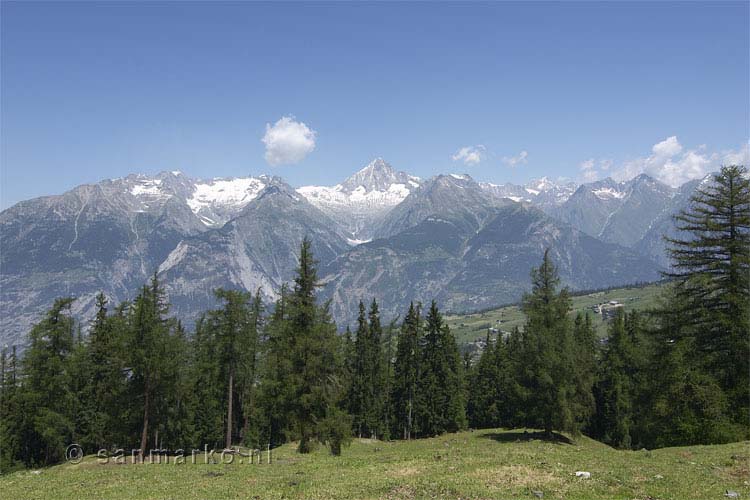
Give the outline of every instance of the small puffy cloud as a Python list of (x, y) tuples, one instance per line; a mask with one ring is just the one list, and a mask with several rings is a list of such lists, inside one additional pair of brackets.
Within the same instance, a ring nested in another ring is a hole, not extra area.
[(526, 150), (522, 150), (518, 155), (510, 157), (503, 157), (502, 160), (507, 166), (513, 167), (519, 164), (523, 164), (527, 163), (528, 152)]
[(461, 161), (467, 165), (476, 165), (486, 158), (486, 148), (482, 145), (477, 145), (473, 146), (468, 146), (460, 148), (458, 151), (451, 156), (453, 161)]
[(298, 163), (315, 149), (316, 132), (308, 127), (305, 123), (296, 121), (293, 116), (284, 116), (274, 124), (266, 123), (266, 132), (262, 139), (266, 149), (264, 157), (269, 164), (274, 166)]
[(652, 147), (652, 151), (656, 157), (663, 157), (670, 158), (680, 153), (683, 149), (676, 136), (671, 136), (666, 139), (656, 144)]

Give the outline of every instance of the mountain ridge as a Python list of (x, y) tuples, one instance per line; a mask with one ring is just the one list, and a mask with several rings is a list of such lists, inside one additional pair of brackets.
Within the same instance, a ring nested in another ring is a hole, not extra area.
[[(78, 186), (63, 193), (20, 202), (0, 212), (3, 251), (0, 257), (0, 342), (18, 343), (56, 296), (77, 295), (75, 313), (90, 317), (96, 292), (103, 291), (113, 302), (128, 299), (155, 271), (160, 273), (177, 313), (189, 315), (212, 304), (212, 288), (221, 286), (263, 290), (265, 301), (272, 302), (282, 284), (291, 279), (300, 239), (310, 235), (327, 285), (339, 322), (350, 321), (351, 302), (340, 297), (360, 288), (385, 302), (435, 296), (449, 305), (479, 307), (512, 299), (523, 291), (512, 283), (525, 279), (544, 242), (562, 247), (557, 257), (572, 287), (620, 284), (631, 281), (614, 273), (626, 263), (651, 277), (666, 261), (658, 231), (670, 231), (670, 215), (685, 204), (696, 183), (672, 191), (646, 176), (623, 183), (607, 180), (581, 185), (541, 178), (523, 185), (480, 183), (467, 174), (440, 174), (425, 180), (398, 170), (378, 157), (334, 187), (293, 188), (279, 177), (264, 175), (229, 178), (194, 179), (178, 171), (164, 171), (152, 176), (139, 174)], [(585, 258), (613, 268), (604, 274), (580, 263)], [(516, 227), (520, 241), (507, 241), (510, 226)], [(395, 313), (395, 302), (383, 305)], [(368, 275), (374, 262), (381, 267)], [(588, 214), (589, 218), (576, 218), (576, 213)], [(327, 201), (321, 193), (335, 197)]]

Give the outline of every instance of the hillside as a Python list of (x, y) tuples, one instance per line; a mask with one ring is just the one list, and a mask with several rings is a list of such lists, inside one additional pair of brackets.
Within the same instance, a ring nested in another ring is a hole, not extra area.
[[(387, 442), (357, 440), (337, 458), (320, 449), (311, 455), (302, 456), (295, 453), (293, 443), (275, 450), (272, 464), (189, 464), (99, 465), (92, 455), (76, 466), (68, 464), (37, 471), (23, 471), (0, 477), (0, 488), (7, 499), (34, 498), (122, 498), (123, 494), (135, 499), (170, 498), (456, 498), (537, 498), (533, 492), (542, 492), (544, 499), (681, 499), (722, 499), (726, 490), (736, 491), (744, 498), (750, 495), (748, 483), (750, 443), (672, 448), (649, 451), (617, 451), (582, 436), (571, 444), (530, 439), (522, 430), (480, 430), (408, 442)], [(574, 477), (576, 471), (591, 472), (590, 480)]]
[[(571, 316), (575, 316), (579, 312), (590, 312), (595, 327), (600, 337), (606, 336), (607, 324), (600, 314), (596, 314), (592, 309), (594, 305), (611, 301), (617, 301), (622, 304), (626, 311), (637, 309), (644, 311), (654, 306), (665, 284), (656, 283), (640, 287), (625, 287), (573, 296)], [(458, 314), (446, 315), (445, 318), (459, 344), (467, 344), (484, 339), (489, 328), (494, 328), (500, 331), (510, 332), (517, 326), (522, 329), (525, 319), (518, 305), (511, 305), (506, 307), (470, 314)]]

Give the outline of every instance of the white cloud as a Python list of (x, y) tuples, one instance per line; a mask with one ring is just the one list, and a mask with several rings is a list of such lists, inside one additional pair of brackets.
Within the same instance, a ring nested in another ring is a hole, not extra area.
[(652, 151), (656, 157), (665, 157), (670, 158), (680, 153), (683, 149), (676, 136), (671, 136), (666, 139), (656, 144), (652, 147)]
[(298, 163), (315, 149), (316, 132), (308, 127), (305, 123), (295, 121), (293, 116), (284, 116), (273, 125), (266, 123), (266, 132), (262, 140), (266, 148), (264, 157), (269, 164), (274, 166)]
[(690, 180), (702, 178), (709, 173), (718, 169), (721, 165), (750, 163), (750, 153), (747, 143), (737, 151), (730, 150), (719, 153), (709, 153), (705, 145), (700, 145), (693, 149), (685, 149), (676, 136), (671, 136), (652, 146), (650, 156), (636, 158), (615, 166), (611, 160), (597, 160), (592, 159), (582, 162), (579, 167), (584, 181), (590, 181), (599, 178), (600, 174), (611, 169), (611, 176), (617, 180), (627, 180), (644, 173), (671, 186), (676, 187)]
[(742, 147), (737, 151), (726, 151), (722, 153), (722, 165), (743, 165), (750, 168), (750, 141)]
[(511, 157), (503, 157), (502, 160), (507, 166), (513, 167), (519, 164), (523, 164), (527, 163), (528, 152), (526, 150), (522, 150), (518, 155)]
[(595, 166), (595, 160), (592, 158), (582, 162), (579, 167), (581, 171), (585, 171), (592, 170)]
[(486, 158), (486, 148), (482, 145), (477, 145), (473, 146), (468, 146), (460, 148), (456, 153), (451, 156), (453, 161), (461, 161), (467, 165), (476, 165)]
[(592, 182), (598, 179), (599, 174), (595, 168), (596, 163), (595, 159), (591, 158), (582, 162), (579, 166), (579, 170), (581, 171), (581, 175), (582, 179), (586, 182)]

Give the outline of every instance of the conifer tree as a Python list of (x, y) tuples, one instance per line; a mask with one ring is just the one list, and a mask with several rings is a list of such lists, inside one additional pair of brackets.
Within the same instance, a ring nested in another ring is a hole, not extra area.
[(108, 311), (108, 301), (102, 292), (96, 296), (96, 314), (89, 334), (86, 365), (84, 393), (78, 406), (90, 410), (87, 433), (82, 439), (84, 446), (90, 449), (98, 449), (110, 447), (121, 440), (117, 430), (121, 423), (119, 419), (122, 413), (126, 379), (123, 375), (123, 352), (120, 316), (109, 316)]
[(259, 444), (259, 429), (257, 423), (260, 417), (257, 401), (256, 386), (258, 379), (258, 371), (260, 344), (260, 334), (264, 326), (264, 318), (263, 314), (264, 308), (260, 289), (257, 289), (250, 305), (250, 321), (247, 333), (242, 340), (242, 351), (241, 368), (239, 382), (240, 401), (242, 412), (243, 423), (241, 433), (242, 440), (246, 445)]
[(18, 458), (27, 466), (51, 464), (61, 460), (66, 446), (71, 442), (75, 426), (74, 419), (74, 396), (70, 390), (69, 367), (70, 356), (74, 348), (75, 321), (70, 315), (70, 309), (74, 299), (70, 298), (57, 299), (42, 321), (33, 328), (30, 334), (31, 344), (23, 359), (22, 368), (24, 378), (19, 401), (18, 414), (21, 418), (19, 436), (23, 447)]
[(382, 437), (385, 432), (387, 420), (385, 414), (385, 374), (382, 339), (382, 327), (380, 321), (378, 303), (373, 298), (368, 314), (369, 325), (367, 331), (368, 336), (367, 340), (369, 359), (367, 363), (367, 394), (368, 400), (366, 421), (370, 436), (375, 439)]
[(383, 374), (383, 384), (382, 393), (383, 403), (382, 416), (383, 422), (382, 431), (382, 440), (391, 440), (391, 433), (394, 423), (394, 413), (392, 397), (394, 373), (394, 364), (398, 326), (397, 326), (399, 318), (395, 317), (389, 323), (384, 332), (383, 341), (383, 354), (382, 358)]
[(213, 311), (211, 315), (213, 329), (218, 333), (219, 351), (219, 364), (224, 374), (225, 389), (225, 448), (231, 448), (236, 427), (235, 414), (237, 410), (234, 404), (237, 397), (236, 378), (242, 362), (249, 347), (249, 340), (252, 336), (251, 331), (254, 327), (251, 321), (251, 316), (249, 308), (250, 294), (244, 291), (217, 289), (214, 293), (216, 298), (224, 302), (222, 309)]
[(681, 295), (668, 291), (657, 311), (658, 326), (649, 333), (650, 341), (648, 347), (650, 355), (645, 370), (645, 382), (638, 388), (647, 395), (637, 406), (648, 409), (637, 417), (645, 445), (651, 447), (680, 446), (690, 444), (716, 444), (748, 438), (748, 426), (731, 411), (731, 402), (726, 391), (717, 378), (695, 354), (702, 351), (697, 345), (699, 341), (695, 335), (685, 335), (691, 329), (685, 318), (668, 312), (671, 306), (681, 310), (686, 305), (680, 301), (685, 300)]
[(733, 419), (750, 429), (750, 308), (750, 182), (746, 168), (742, 166), (726, 166), (711, 181), (700, 186), (692, 197), (690, 206), (675, 217), (676, 227), (684, 237), (667, 239), (673, 270), (666, 275), (674, 280), (674, 298), (660, 313), (664, 321), (680, 326), (672, 331), (674, 341), (684, 339), (693, 344), (694, 351), (686, 351), (688, 363), (715, 380), (729, 399)]
[(624, 312), (619, 308), (612, 320), (609, 329), (606, 349), (602, 363), (600, 379), (597, 383), (595, 389), (597, 404), (597, 416), (596, 421), (592, 426), (593, 435), (606, 443), (621, 448), (630, 448), (633, 442), (631, 434), (634, 424), (634, 379), (633, 374), (637, 361), (631, 336), (626, 331)]
[(399, 333), (394, 369), (392, 393), (391, 397), (394, 414), (394, 434), (405, 439), (411, 439), (414, 428), (414, 411), (419, 375), (419, 366), (420, 354), (419, 347), (421, 327), (420, 309), (412, 302), (405, 317)]
[(289, 382), (291, 375), (290, 336), (288, 326), (289, 299), (286, 285), (282, 285), (281, 292), (265, 330), (266, 339), (263, 344), (260, 371), (260, 384), (258, 396), (258, 401), (260, 416), (259, 434), (262, 440), (272, 446), (276, 446), (281, 444), (292, 435), (291, 424), (289, 416), (293, 396)]
[(21, 466), (19, 462), (21, 454), (22, 444), (20, 440), (21, 432), (19, 424), (23, 418), (20, 412), (18, 401), (18, 388), (16, 350), (15, 346), (9, 352), (5, 345), (0, 355), (0, 475)]
[(354, 371), (349, 397), (350, 405), (349, 410), (352, 416), (355, 433), (360, 438), (368, 432), (368, 418), (370, 399), (370, 381), (369, 377), (370, 355), (370, 341), (369, 328), (364, 304), (360, 299), (356, 335), (354, 343), (355, 354)]
[[(344, 383), (340, 380), (343, 363), (337, 355), (340, 351), (338, 337), (327, 307), (318, 307), (316, 303), (315, 290), (317, 286), (317, 275), (309, 238), (305, 238), (301, 246), (299, 263), (294, 288), (289, 298), (287, 326), (282, 330), (286, 338), (288, 366), (286, 377), (290, 390), (289, 408), (292, 432), (299, 441), (298, 451), (305, 454), (313, 450), (313, 440), (328, 443), (334, 453), (338, 445), (345, 441), (340, 420), (344, 415), (336, 410), (343, 396)], [(337, 432), (330, 432), (334, 427)]]
[(545, 251), (541, 266), (532, 270), (532, 292), (523, 297), (522, 309), (527, 318), (521, 341), (519, 384), (522, 389), (526, 425), (542, 428), (549, 435), (555, 430), (578, 432), (582, 424), (575, 413), (575, 398), (576, 390), (572, 332), (568, 314), (571, 304), (566, 288), (558, 292), (559, 276), (549, 256), (549, 251)]
[(463, 376), (461, 358), (455, 340), (443, 320), (435, 301), (433, 301), (425, 320), (424, 344), (421, 350), (419, 387), (417, 415), (418, 429), (421, 436), (432, 436), (448, 432), (454, 432), (466, 426), (465, 397), (462, 381)]
[(218, 383), (221, 378), (221, 371), (219, 361), (219, 346), (215, 339), (216, 332), (211, 328), (204, 314), (197, 321), (195, 327), (195, 333), (192, 343), (193, 368), (191, 376), (194, 381), (193, 388), (196, 403), (193, 410), (194, 439), (196, 443), (203, 443), (213, 448), (218, 447), (225, 435), (221, 435), (224, 428), (224, 408), (222, 402), (223, 386)]
[(364, 435), (374, 438), (382, 437), (386, 433), (387, 421), (386, 409), (385, 366), (384, 352), (382, 344), (382, 329), (377, 302), (373, 300), (368, 313), (360, 300), (359, 309), (357, 335), (354, 346), (355, 352), (354, 375), (349, 394), (350, 406), (350, 411), (353, 417), (355, 431), (360, 438)]
[(598, 343), (589, 313), (577, 313), (573, 328), (573, 349), (572, 356), (574, 383), (574, 392), (572, 402), (573, 419), (577, 423), (576, 428), (587, 425), (595, 411), (595, 403), (593, 389), (597, 371), (597, 361)]
[[(134, 302), (130, 315), (126, 345), (132, 372), (131, 385), (140, 402), (142, 413), (139, 451), (141, 459), (145, 457), (152, 425), (158, 417), (160, 403), (163, 395), (169, 391), (166, 383), (171, 377), (167, 363), (172, 357), (169, 326), (166, 316), (169, 306), (166, 302), (156, 274), (154, 275), (149, 286), (144, 286)], [(155, 447), (160, 444), (153, 440)]]
[(502, 336), (493, 341), (488, 331), (485, 341), (485, 346), (478, 360), (471, 370), (467, 408), (470, 426), (477, 428), (489, 428), (503, 425), (503, 417), (506, 410), (507, 400), (504, 388), (504, 374), (506, 362), (506, 354)]

